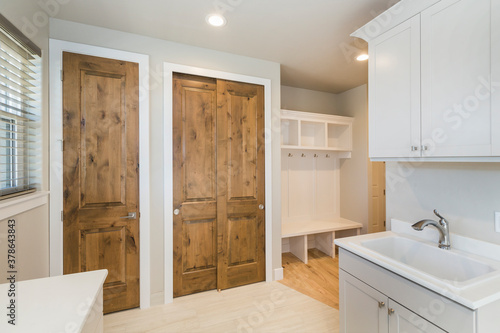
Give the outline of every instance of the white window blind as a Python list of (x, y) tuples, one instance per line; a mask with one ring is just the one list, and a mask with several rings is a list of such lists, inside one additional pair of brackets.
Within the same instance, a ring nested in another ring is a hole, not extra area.
[(41, 129), (40, 124), (41, 116), (40, 112), (41, 106), (41, 57), (29, 45), (23, 42), (24, 36), (16, 31), (2, 15), (0, 19), (0, 200), (34, 190), (40, 187), (41, 167)]

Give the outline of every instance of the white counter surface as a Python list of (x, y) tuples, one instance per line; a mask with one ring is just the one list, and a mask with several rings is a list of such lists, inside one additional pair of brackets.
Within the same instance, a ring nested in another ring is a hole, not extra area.
[[(500, 271), (489, 278), (464, 288), (454, 288), (444, 281), (408, 266), (364, 247), (361, 242), (368, 240), (394, 236), (406, 237), (419, 240), (425, 243), (438, 246), (438, 235), (437, 230), (427, 229), (422, 232), (414, 231), (409, 223), (393, 220), (391, 231), (337, 239), (335, 241), (336, 245), (365, 259), (388, 270), (446, 297), (473, 310), (496, 301), (500, 300)], [(450, 234), (452, 247), (450, 251), (454, 251), (472, 258), (480, 259), (481, 261), (500, 268), (500, 245), (488, 243), (454, 234)]]
[(18, 282), (16, 288), (16, 326), (8, 324), (7, 307), (9, 302), (8, 291), (11, 284), (5, 283), (0, 285), (0, 332), (52, 333), (79, 332), (90, 315), (91, 309), (108, 274), (107, 269), (88, 272)]

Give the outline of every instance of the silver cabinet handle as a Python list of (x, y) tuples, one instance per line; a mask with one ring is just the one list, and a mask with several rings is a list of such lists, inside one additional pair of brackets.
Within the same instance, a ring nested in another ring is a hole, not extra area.
[(119, 217), (122, 219), (136, 219), (137, 215), (136, 212), (129, 212), (127, 216), (125, 216)]
[(418, 151), (419, 150), (418, 146), (411, 146), (411, 151)]
[(265, 209), (264, 208), (264, 205), (262, 204), (261, 204), (257, 207), (261, 210)]
[(421, 146), (421, 150), (424, 151), (426, 151), (430, 148), (427, 146), (423, 146), (425, 145)]
[(179, 209), (174, 209), (173, 213), (175, 214), (173, 215), (179, 215), (180, 212)]

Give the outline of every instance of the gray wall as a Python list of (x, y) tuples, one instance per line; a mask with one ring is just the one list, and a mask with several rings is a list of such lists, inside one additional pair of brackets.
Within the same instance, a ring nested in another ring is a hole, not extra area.
[(494, 211), (500, 211), (500, 163), (423, 163), (417, 164), (407, 163), (387, 162), (386, 183), (387, 195), (387, 219), (395, 218), (411, 222), (426, 218), (435, 218), (432, 212), (435, 208), (449, 220), (451, 232), (494, 243), (500, 244), (500, 233), (494, 232)]
[(369, 175), (371, 167), (368, 157), (368, 106), (367, 85), (363, 85), (358, 87), (337, 95), (339, 103), (339, 110), (342, 110), (342, 115), (354, 118), (353, 127), (353, 148), (352, 155), (350, 159), (341, 160), (340, 179), (340, 198), (341, 216), (343, 217), (363, 224), (363, 228), (362, 232), (366, 234), (369, 221)]
[(316, 91), (285, 86), (281, 86), (281, 108), (283, 109), (308, 112), (330, 114), (340, 114), (337, 105), (337, 95), (330, 93)]

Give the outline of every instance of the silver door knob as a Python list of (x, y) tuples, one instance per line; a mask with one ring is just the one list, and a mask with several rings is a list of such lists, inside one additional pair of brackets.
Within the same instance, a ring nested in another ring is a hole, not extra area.
[(261, 210), (265, 209), (264, 208), (264, 205), (262, 204), (261, 204), (257, 207)]
[(127, 216), (125, 216), (119, 217), (122, 219), (136, 219), (137, 214), (135, 213), (137, 212), (129, 212)]
[(180, 212), (179, 209), (174, 209), (173, 213), (175, 214), (173, 215), (179, 215)]

